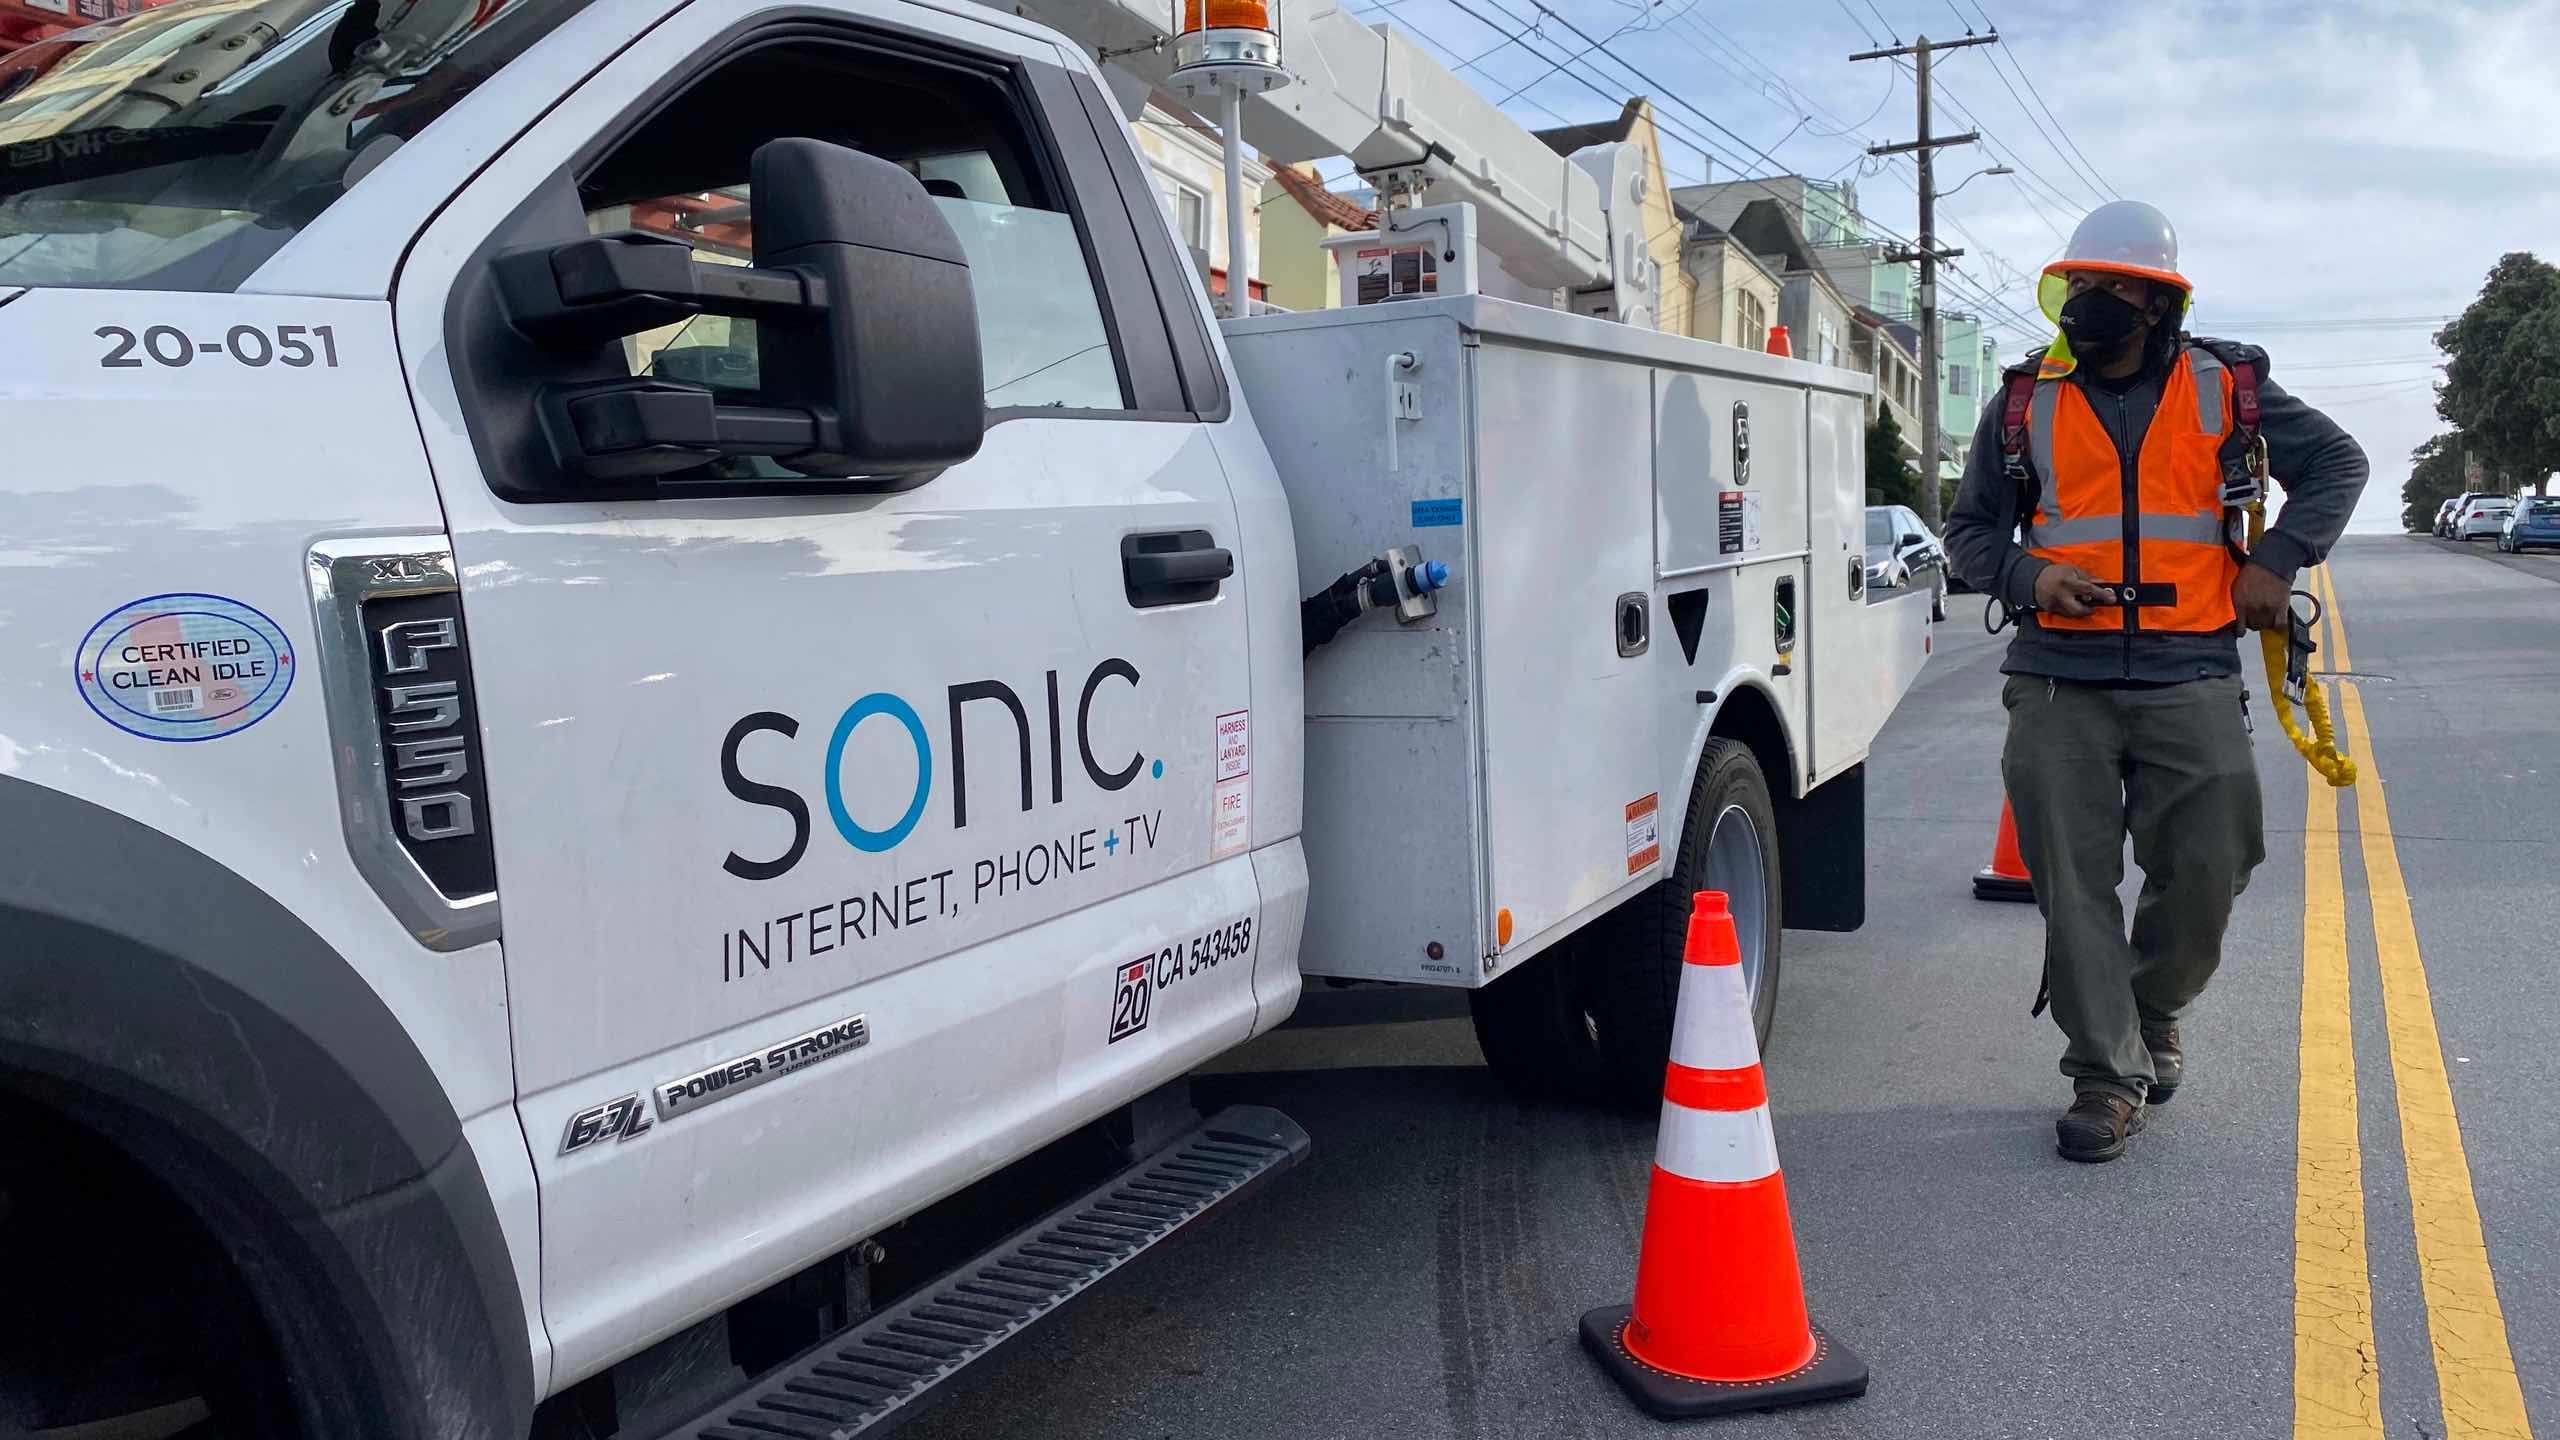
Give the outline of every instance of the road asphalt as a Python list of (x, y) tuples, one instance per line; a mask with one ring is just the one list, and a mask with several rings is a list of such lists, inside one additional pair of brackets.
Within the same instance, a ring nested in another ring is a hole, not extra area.
[[(2054, 1156), (2051, 1119), (2068, 1098), (2051, 1020), (2029, 1018), (2042, 931), (2034, 909), (1970, 898), (1998, 817), (1999, 641), (1984, 635), (1979, 597), (1952, 597), (1933, 662), (1876, 745), (1870, 764), (1867, 928), (1851, 935), (1790, 932), (1768, 1082), (1813, 1316), (1871, 1362), (1873, 1389), (1859, 1400), (1712, 1423), (1731, 1437), (2444, 1437), (2449, 1410), (2478, 1436), (2560, 1431), (2560, 1072), (2550, 1043), (2560, 1011), (2560, 556), (2498, 557), (2486, 546), (2378, 536), (2349, 540), (2329, 568), (2367, 741), (2341, 703), (2341, 740), (2367, 769), (2327, 826), (2306, 827), (2309, 773), (2271, 722), (2249, 648), (2270, 854), (2239, 905), (2220, 976), (2189, 1022), (2190, 1081), (2119, 1163), (2083, 1168)], [(918, 1440), (970, 1437), (1616, 1437), (1658, 1433), (1578, 1350), (1577, 1315), (1631, 1294), (1654, 1118), (1511, 1100), (1484, 1069), (1453, 993), (1317, 986), (1294, 1020), (1196, 1079), (1200, 1102), (1277, 1105), (1314, 1137), (1304, 1165), (993, 1357), (905, 1433)], [(2306, 850), (2343, 880), (2344, 1029), (2305, 1031), (2306, 995), (2327, 1004), (2314, 929), (2337, 926), (2334, 905), (2306, 906)], [(2364, 1252), (2305, 1281), (2360, 1210)], [(2370, 867), (2380, 800), (2397, 876)], [(2315, 1141), (2348, 1145), (2345, 1167), (2305, 1164)], [(2398, 941), (2402, 882), (2416, 945)], [(2489, 1258), (2463, 1251), (2467, 1212)], [(2459, 1129), (2429, 1100), (2449, 1093)]]

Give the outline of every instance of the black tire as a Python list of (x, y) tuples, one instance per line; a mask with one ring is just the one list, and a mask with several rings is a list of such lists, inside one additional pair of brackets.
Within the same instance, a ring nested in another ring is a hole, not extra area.
[(1937, 584), (1933, 592), (1931, 608), (1931, 618), (1933, 622), (1942, 622), (1947, 619), (1947, 608), (1946, 603), (1947, 587), (1942, 579)]
[(1533, 1100), (1555, 1099), (1594, 1102), (1606, 1099), (1606, 1072), (1590, 1007), (1591, 972), (1589, 939), (1606, 927), (1605, 919), (1524, 963), (1486, 987), (1469, 992), (1470, 1014), (1480, 1049), (1497, 1079), (1517, 1097)]
[(146, 1172), (92, 1137), (44, 1112), (0, 1096), (0, 1132), (10, 1136), (10, 1154), (0, 1158), (0, 1274), (7, 1274), (16, 1304), (0, 1315), (0, 1435), (95, 1429), (100, 1433), (172, 1433), (165, 1426), (184, 1423), (184, 1440), (250, 1440), (297, 1435), (282, 1380), (283, 1370), (255, 1305), (211, 1234)]
[(1776, 822), (1767, 784), (1751, 750), (1735, 740), (1709, 740), (1687, 809), (1681, 844), (1666, 878), (1551, 950), (1469, 997), (1475, 1030), (1489, 1065), (1508, 1088), (1527, 1097), (1575, 1099), (1636, 1108), (1658, 1104), (1670, 1042), (1692, 895), (1706, 884), (1710, 836), (1716, 818), (1738, 807), (1756, 835), (1761, 860), (1763, 960), (1754, 1006), (1754, 1029), (1765, 1051), (1773, 1031), (1780, 968), (1781, 904)]

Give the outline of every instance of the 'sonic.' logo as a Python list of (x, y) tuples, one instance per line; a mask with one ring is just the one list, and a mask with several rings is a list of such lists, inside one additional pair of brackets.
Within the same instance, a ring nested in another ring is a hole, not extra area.
[[(830, 730), (817, 783), (834, 829), (849, 846), (866, 853), (889, 852), (907, 839), (925, 816), (935, 787), (935, 741), (918, 709), (898, 694), (877, 690), (854, 701), (839, 714)], [(1012, 721), (1019, 812), (1030, 812), (1043, 777), (1051, 806), (1065, 801), (1066, 718), (1059, 671), (1045, 671), (1046, 768), (1035, 766), (1035, 722), (1021, 695), (1003, 681), (984, 679), (950, 685), (944, 693), (943, 737), (948, 754), (952, 825), (956, 831), (970, 824), (966, 708), (980, 702), (1000, 706)], [(813, 832), (810, 806), (800, 789), (747, 778), (740, 766), (740, 751), (751, 736), (769, 731), (789, 740), (799, 737), (801, 721), (782, 711), (759, 711), (740, 718), (729, 730), (721, 746), (720, 771), (728, 792), (747, 803), (783, 811), (793, 823), (788, 848), (770, 860), (751, 859), (731, 850), (722, 868), (746, 880), (769, 880), (788, 873), (803, 858)], [(847, 801), (844, 771), (848, 743), (866, 722), (889, 726), (901, 735), (913, 756), (915, 783), (903, 811), (875, 828), (880, 816), (856, 817)], [(1115, 657), (1098, 662), (1083, 680), (1072, 707), (1073, 748), (1088, 782), (1105, 793), (1126, 789), (1151, 763), (1142, 752), (1113, 769), (1096, 755), (1095, 715), (1098, 694), (1110, 680), (1135, 690), (1141, 675), (1128, 661)], [(1152, 768), (1161, 776), (1161, 759)]]

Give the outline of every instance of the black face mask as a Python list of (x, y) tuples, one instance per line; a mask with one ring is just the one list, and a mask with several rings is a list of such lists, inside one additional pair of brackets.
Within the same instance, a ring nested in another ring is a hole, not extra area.
[(2141, 332), (2145, 315), (2142, 309), (2105, 290), (2091, 289), (2069, 299), (2060, 311), (2060, 326), (2076, 357), (2098, 363), (2120, 357)]

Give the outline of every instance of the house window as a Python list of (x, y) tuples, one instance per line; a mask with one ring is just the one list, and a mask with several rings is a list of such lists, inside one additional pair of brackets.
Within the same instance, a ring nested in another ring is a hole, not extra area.
[(1188, 248), (1205, 252), (1209, 249), (1208, 204), (1205, 192), (1168, 180), (1165, 185), (1168, 206), (1178, 236)]
[(1971, 368), (1963, 365), (1950, 365), (1948, 369), (1948, 388), (1951, 395), (1962, 397), (1972, 394)]
[(1818, 343), (1817, 358), (1821, 364), (1837, 366), (1841, 363), (1836, 328), (1832, 319), (1827, 315), (1819, 318), (1817, 329)]
[(1737, 343), (1747, 348), (1761, 351), (1766, 348), (1768, 323), (1766, 310), (1759, 295), (1745, 290), (1738, 297), (1738, 328)]

